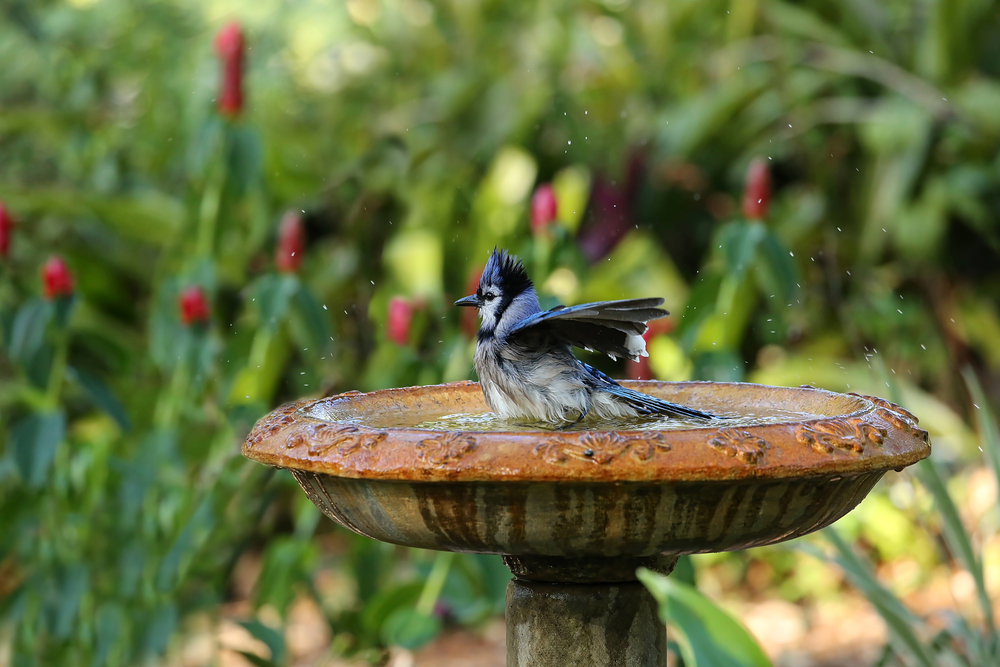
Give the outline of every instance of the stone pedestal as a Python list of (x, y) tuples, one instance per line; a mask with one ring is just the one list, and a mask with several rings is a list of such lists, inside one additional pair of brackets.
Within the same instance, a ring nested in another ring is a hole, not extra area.
[(637, 582), (610, 584), (548, 584), (513, 580), (508, 584), (506, 606), (507, 667), (665, 667), (667, 655), (665, 625), (658, 619), (656, 602), (645, 588)]
[(665, 667), (667, 656), (665, 625), (658, 618), (657, 603), (643, 585), (635, 581), (635, 569), (641, 565), (669, 573), (677, 559), (604, 559), (516, 558), (506, 557), (506, 562), (516, 576), (507, 587), (506, 609), (507, 667)]

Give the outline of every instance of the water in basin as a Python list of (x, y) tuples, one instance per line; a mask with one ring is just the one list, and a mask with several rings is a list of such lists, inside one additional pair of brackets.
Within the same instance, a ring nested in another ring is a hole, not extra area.
[[(818, 418), (822, 415), (805, 412), (770, 408), (760, 412), (716, 412), (720, 419), (710, 421), (690, 418), (672, 418), (660, 416), (609, 419), (589, 418), (564, 430), (570, 431), (623, 431), (640, 430), (663, 431), (703, 428), (731, 427), (736, 428), (775, 423), (794, 422)], [(404, 427), (437, 430), (508, 432), (548, 430), (557, 430), (557, 425), (504, 419), (491, 412), (471, 412), (436, 416), (429, 419), (418, 413), (403, 412), (383, 414), (377, 419), (364, 420), (367, 425), (379, 428), (392, 427)]]

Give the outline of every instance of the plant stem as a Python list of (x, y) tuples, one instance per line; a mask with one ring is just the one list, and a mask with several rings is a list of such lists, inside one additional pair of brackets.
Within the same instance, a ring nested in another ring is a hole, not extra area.
[(179, 404), (189, 382), (189, 354), (191, 348), (189, 344), (182, 344), (181, 353), (173, 370), (169, 387), (162, 396), (156, 412), (156, 424), (164, 429), (172, 426), (177, 414)]
[(45, 404), (49, 409), (53, 410), (57, 407), (65, 374), (68, 356), (68, 335), (65, 329), (61, 329), (58, 333), (55, 347), (56, 351), (52, 364), (46, 388), (45, 400)]
[(222, 193), (226, 178), (226, 158), (229, 142), (227, 133), (223, 139), (223, 155), (219, 164), (209, 172), (199, 209), (199, 223), (196, 256), (201, 257), (208, 257), (212, 256), (217, 225), (221, 210)]
[(416, 605), (416, 611), (425, 616), (430, 616), (433, 612), (446, 580), (455, 553), (445, 551), (437, 554), (432, 569), (419, 598)]

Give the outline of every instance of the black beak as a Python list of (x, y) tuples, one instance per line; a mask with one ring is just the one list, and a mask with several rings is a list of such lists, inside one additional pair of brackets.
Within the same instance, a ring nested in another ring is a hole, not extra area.
[(458, 300), (454, 302), (454, 306), (471, 307), (479, 307), (480, 303), (478, 296), (475, 294), (473, 294)]

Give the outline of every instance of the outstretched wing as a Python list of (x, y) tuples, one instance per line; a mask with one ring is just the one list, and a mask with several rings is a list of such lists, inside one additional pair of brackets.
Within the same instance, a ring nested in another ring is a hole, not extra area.
[(537, 313), (520, 322), (507, 336), (512, 337), (533, 334), (548, 334), (577, 347), (601, 352), (614, 358), (625, 357), (635, 360), (640, 356), (645, 356), (645, 345), (641, 337), (647, 328), (646, 322), (666, 316), (668, 312), (658, 307), (663, 303), (662, 297), (588, 303), (570, 307), (558, 306), (548, 311)]

